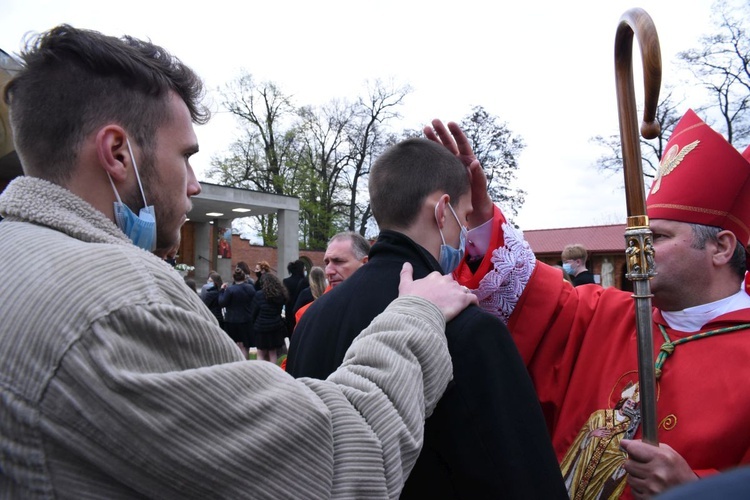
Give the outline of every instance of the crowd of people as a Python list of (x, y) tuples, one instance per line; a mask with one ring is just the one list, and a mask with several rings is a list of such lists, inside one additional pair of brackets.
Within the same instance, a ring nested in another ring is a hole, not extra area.
[[(646, 199), (656, 273), (652, 280), (659, 444), (643, 442), (635, 312), (631, 293), (592, 283), (585, 247), (565, 247), (559, 268), (537, 261), (529, 245), (489, 197), (486, 175), (459, 125), (434, 119), (421, 138), (404, 139), (385, 150), (373, 163), (369, 183), (371, 209), (381, 231), (373, 245), (351, 231), (331, 236), (322, 268), (305, 271), (299, 260), (288, 264), (289, 278), (276, 277), (267, 261), (236, 264), (227, 283), (214, 271), (197, 294), (164, 260), (174, 258), (190, 201), (201, 189), (189, 161), (199, 148), (193, 126), (208, 121), (201, 78), (164, 48), (129, 36), (118, 38), (62, 24), (34, 38), (22, 54), (25, 66), (3, 90), (23, 174), (0, 193), (0, 279), (29, 285), (0, 289), (0, 498), (411, 498), (707, 498), (718, 492), (746, 496), (750, 438), (743, 430), (750, 415), (743, 376), (750, 353), (750, 296), (746, 290), (750, 220), (750, 148), (741, 154), (689, 109), (672, 132), (658, 175)], [(288, 336), (291, 341), (286, 369), (275, 364)], [(259, 361), (247, 361), (249, 348), (257, 348)], [(80, 262), (86, 262), (86, 280), (81, 280)]]

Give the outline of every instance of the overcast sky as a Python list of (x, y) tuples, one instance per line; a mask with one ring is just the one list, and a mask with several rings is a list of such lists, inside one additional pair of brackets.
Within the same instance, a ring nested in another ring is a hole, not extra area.
[[(519, 186), (529, 194), (517, 221), (522, 229), (556, 228), (627, 222), (621, 175), (613, 177), (597, 172), (593, 163), (604, 152), (589, 141), (592, 136), (618, 133), (613, 51), (616, 27), (623, 12), (638, 6), (650, 13), (659, 34), (663, 64), (663, 84), (678, 84), (684, 76), (674, 66), (676, 53), (697, 46), (701, 35), (711, 31), (710, 17), (712, 0), (654, 0), (642, 2), (611, 0), (490, 2), (486, 0), (441, 1), (403, 0), (304, 0), (146, 1), (110, 2), (78, 0), (2, 0), (0, 7), (0, 48), (10, 53), (18, 52), (25, 33), (43, 31), (63, 22), (113, 35), (129, 34), (162, 45), (198, 72), (205, 80), (211, 93), (246, 69), (258, 80), (272, 80), (299, 105), (322, 104), (334, 98), (353, 98), (364, 93), (367, 80), (382, 79), (410, 85), (413, 89), (401, 110), (404, 128), (420, 128), (432, 119), (461, 120), (475, 104), (500, 117), (528, 145), (520, 157)], [(200, 179), (214, 154), (221, 154), (234, 139), (234, 125), (227, 113), (217, 113), (210, 124), (196, 128), (201, 149), (193, 162)], [(683, 111), (700, 103), (686, 102)], [(635, 64), (640, 64), (636, 47)]]

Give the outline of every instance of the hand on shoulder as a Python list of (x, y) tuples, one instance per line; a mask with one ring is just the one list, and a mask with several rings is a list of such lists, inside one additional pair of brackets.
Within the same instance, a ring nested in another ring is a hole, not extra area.
[(399, 288), (399, 296), (412, 295), (426, 299), (436, 305), (444, 315), (448, 322), (471, 304), (478, 304), (478, 299), (469, 289), (458, 284), (451, 275), (442, 275), (436, 271), (421, 279), (413, 280), (413, 267), (407, 262), (402, 266)]

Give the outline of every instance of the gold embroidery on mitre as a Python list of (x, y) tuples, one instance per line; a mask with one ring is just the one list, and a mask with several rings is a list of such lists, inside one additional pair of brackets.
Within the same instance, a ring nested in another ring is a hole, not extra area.
[(680, 150), (678, 145), (672, 146), (663, 157), (660, 163), (657, 179), (655, 181), (651, 190), (651, 194), (655, 193), (659, 190), (663, 176), (670, 174), (682, 161), (688, 153), (694, 149), (701, 141), (697, 140), (687, 145), (681, 150)]

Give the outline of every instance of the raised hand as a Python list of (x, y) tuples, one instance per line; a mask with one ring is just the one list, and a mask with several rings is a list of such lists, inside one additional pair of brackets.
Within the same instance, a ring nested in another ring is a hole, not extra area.
[(467, 174), (470, 180), (472, 196), (473, 211), (468, 219), (469, 229), (477, 227), (493, 217), (494, 206), (488, 192), (486, 175), (474, 153), (470, 143), (458, 124), (454, 122), (448, 122), (447, 127), (438, 119), (434, 119), (431, 126), (426, 126), (423, 130), (426, 138), (444, 146), (460, 160), (467, 169)]

